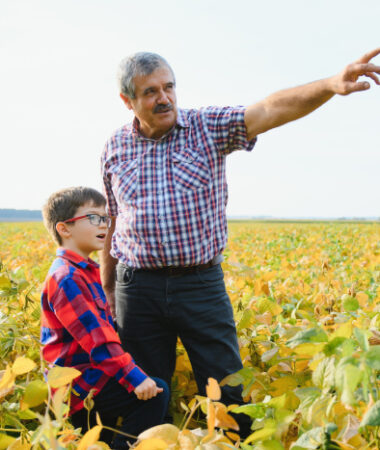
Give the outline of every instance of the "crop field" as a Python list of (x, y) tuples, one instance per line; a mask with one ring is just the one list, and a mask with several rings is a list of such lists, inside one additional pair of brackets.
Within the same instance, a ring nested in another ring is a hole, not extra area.
[[(243, 385), (244, 406), (227, 406), (219, 402), (219, 383), (210, 378), (206, 397), (198, 396), (189, 361), (183, 347), (179, 344), (176, 370), (172, 388), (171, 411), (175, 422), (146, 431), (140, 438), (137, 449), (226, 449), (231, 448), (272, 450), (333, 449), (380, 449), (380, 223), (297, 223), (231, 222), (229, 226), (229, 242), (223, 265), (226, 284), (234, 309), (241, 354), (244, 369), (221, 380), (220, 384)], [(109, 448), (103, 443), (98, 443), (101, 423), (83, 436), (72, 427), (67, 417), (70, 382), (78, 374), (74, 369), (54, 368), (48, 371), (40, 356), (39, 338), (40, 296), (41, 286), (55, 253), (54, 245), (41, 223), (0, 224), (0, 449), (94, 449)], [(239, 440), (235, 421), (230, 412), (249, 415), (252, 419), (252, 434), (243, 441)], [(86, 405), (91, 407), (91, 398)]]

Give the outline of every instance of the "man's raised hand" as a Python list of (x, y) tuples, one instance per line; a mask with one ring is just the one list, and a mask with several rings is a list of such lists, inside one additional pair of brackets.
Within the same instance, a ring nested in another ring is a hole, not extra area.
[(341, 72), (337, 75), (331, 78), (333, 90), (336, 94), (343, 95), (347, 95), (352, 93), (369, 89), (371, 85), (366, 81), (358, 81), (359, 77), (364, 76), (370, 78), (378, 85), (380, 85), (379, 77), (375, 74), (380, 74), (380, 66), (370, 63), (371, 59), (380, 54), (380, 47), (374, 50), (365, 54), (355, 62), (349, 65)]

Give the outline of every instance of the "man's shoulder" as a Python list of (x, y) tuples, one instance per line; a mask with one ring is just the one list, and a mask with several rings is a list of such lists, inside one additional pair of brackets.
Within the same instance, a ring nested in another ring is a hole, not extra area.
[(179, 113), (179, 119), (191, 122), (200, 118), (208, 119), (209, 118), (214, 119), (220, 117), (237, 114), (244, 114), (246, 107), (241, 105), (235, 106), (225, 106), (211, 105), (209, 106), (203, 106), (198, 108), (186, 109), (178, 109)]
[(109, 145), (113, 145), (119, 141), (121, 139), (127, 139), (132, 136), (132, 131), (133, 127), (132, 123), (128, 123), (114, 130), (109, 137), (106, 142), (106, 146)]

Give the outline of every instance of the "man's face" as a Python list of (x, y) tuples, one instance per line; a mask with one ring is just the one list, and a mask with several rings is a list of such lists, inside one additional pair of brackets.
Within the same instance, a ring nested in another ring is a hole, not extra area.
[(140, 123), (140, 130), (143, 135), (149, 138), (158, 139), (170, 130), (176, 124), (177, 113), (175, 84), (173, 74), (169, 68), (165, 66), (161, 66), (155, 70), (149, 75), (134, 77), (135, 91), (135, 98), (132, 99), (122, 94), (119, 94), (128, 108), (133, 110), (135, 115)]

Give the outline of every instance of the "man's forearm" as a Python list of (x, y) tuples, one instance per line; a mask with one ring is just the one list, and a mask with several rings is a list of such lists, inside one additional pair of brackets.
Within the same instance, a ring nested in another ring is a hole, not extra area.
[(106, 292), (113, 291), (115, 286), (115, 268), (118, 260), (112, 257), (110, 253), (112, 241), (112, 236), (114, 232), (115, 228), (115, 219), (112, 219), (112, 223), (107, 235), (104, 246), (103, 250), (100, 254), (100, 271), (102, 283), (103, 288)]
[(250, 139), (261, 133), (295, 120), (305, 116), (321, 106), (336, 94), (332, 89), (332, 79), (324, 79), (301, 86), (296, 87), (279, 91), (271, 95), (254, 105), (248, 107), (245, 115), (248, 138)]
[(380, 54), (380, 47), (366, 54), (334, 76), (297, 87), (280, 91), (273, 94), (261, 101), (247, 108), (244, 116), (248, 139), (252, 139), (259, 134), (294, 120), (301, 118), (315, 110), (330, 99), (336, 94), (343, 95), (347, 95), (352, 93), (369, 89), (370, 85), (367, 81), (359, 81), (360, 77), (364, 76), (373, 80), (376, 84), (380, 84), (379, 77), (376, 75), (380, 74), (380, 66), (370, 63), (371, 59)]

